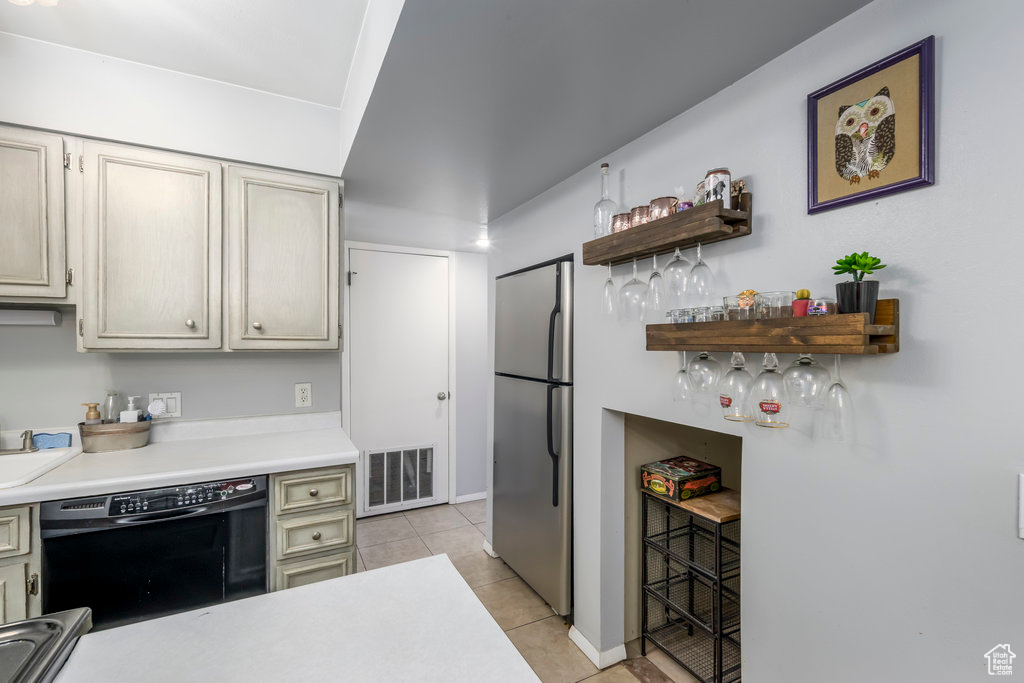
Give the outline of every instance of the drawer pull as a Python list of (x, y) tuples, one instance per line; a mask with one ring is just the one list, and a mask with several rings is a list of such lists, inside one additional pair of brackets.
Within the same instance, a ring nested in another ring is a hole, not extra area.
[(318, 496), (319, 492), (317, 488), (310, 488), (309, 493), (310, 497), (314, 497)]
[(319, 541), (321, 538), (321, 532), (317, 531), (312, 534), (312, 539), (315, 541)]

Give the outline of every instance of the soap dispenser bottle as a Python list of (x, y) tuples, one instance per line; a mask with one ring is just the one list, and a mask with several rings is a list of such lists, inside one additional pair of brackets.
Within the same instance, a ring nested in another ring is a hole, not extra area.
[(120, 412), (120, 423), (126, 423), (137, 422), (139, 419), (139, 411), (136, 406), (135, 401), (141, 398), (140, 396), (128, 396), (128, 406), (126, 410)]
[(97, 408), (100, 403), (84, 403), (80, 405), (87, 407), (84, 424), (89, 425), (101, 424), (101, 418), (99, 410)]

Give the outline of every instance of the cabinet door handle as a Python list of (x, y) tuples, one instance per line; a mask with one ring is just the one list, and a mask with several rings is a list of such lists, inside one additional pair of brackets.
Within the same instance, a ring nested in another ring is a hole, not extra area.
[(262, 330), (262, 326), (263, 327), (261, 323), (257, 321), (258, 322), (253, 322), (252, 325), (253, 329), (258, 330)]
[(196, 325), (195, 321), (191, 319), (187, 319), (185, 322), (186, 327), (190, 329), (195, 329)]
[(319, 541), (321, 538), (321, 532), (317, 531), (312, 534), (312, 539), (315, 541)]
[(314, 497), (318, 496), (319, 492), (317, 488), (310, 488), (309, 493), (310, 497)]
[(39, 594), (39, 573), (33, 573), (27, 582), (27, 590), (28, 594), (34, 596)]

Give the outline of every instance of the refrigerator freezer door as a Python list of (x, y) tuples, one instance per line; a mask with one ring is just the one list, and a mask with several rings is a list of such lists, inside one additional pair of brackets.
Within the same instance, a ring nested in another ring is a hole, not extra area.
[(568, 614), (571, 608), (572, 406), (572, 387), (498, 376), (495, 380), (495, 430), (493, 484), (493, 547), (496, 553), (559, 614)]
[(573, 265), (571, 261), (560, 261), (511, 275), (501, 276), (496, 280), (495, 323), (495, 371), (499, 373), (563, 383), (572, 383), (572, 297)]

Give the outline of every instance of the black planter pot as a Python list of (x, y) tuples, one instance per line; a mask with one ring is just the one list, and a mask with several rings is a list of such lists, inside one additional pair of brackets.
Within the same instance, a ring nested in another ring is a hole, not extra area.
[(853, 281), (836, 283), (836, 294), (840, 313), (847, 313), (868, 312), (870, 323), (873, 325), (880, 281), (868, 280), (859, 282)]

